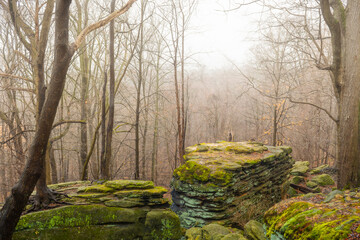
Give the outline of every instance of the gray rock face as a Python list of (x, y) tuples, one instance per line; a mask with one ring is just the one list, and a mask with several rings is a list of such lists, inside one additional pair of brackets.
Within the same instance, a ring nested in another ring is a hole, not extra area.
[(280, 200), (282, 196), (286, 191), (283, 186), (292, 167), (293, 162), (290, 156), (291, 147), (274, 147), (252, 142), (219, 142), (219, 143), (195, 145), (186, 149), (187, 155), (185, 155), (186, 163), (175, 170), (171, 184), (173, 204), (171, 208), (180, 216), (182, 226), (189, 228), (195, 226), (202, 226), (209, 222), (218, 221), (235, 226), (244, 226), (248, 220), (261, 216), (267, 209)]

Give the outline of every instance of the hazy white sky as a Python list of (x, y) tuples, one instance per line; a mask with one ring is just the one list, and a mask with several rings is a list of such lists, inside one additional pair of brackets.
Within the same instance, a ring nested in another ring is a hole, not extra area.
[(253, 40), (256, 39), (256, 32), (257, 26), (256, 19), (259, 16), (250, 13), (256, 11), (256, 6), (244, 8), (226, 13), (222, 10), (228, 6), (228, 0), (199, 0), (199, 4), (197, 9), (192, 18), (190, 29), (187, 38), (187, 43), (188, 52), (197, 53), (193, 58), (201, 64), (209, 68), (219, 68), (229, 66), (228, 58), (240, 65), (243, 63), (251, 56), (249, 49), (256, 44)]

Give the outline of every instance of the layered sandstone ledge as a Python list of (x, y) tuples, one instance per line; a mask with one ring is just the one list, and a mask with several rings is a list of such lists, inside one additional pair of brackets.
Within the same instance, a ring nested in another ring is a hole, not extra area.
[(249, 142), (220, 142), (216, 143), (205, 143), (186, 148), (185, 164), (175, 169), (171, 183), (173, 203), (171, 207), (173, 211), (179, 215), (182, 225), (187, 228), (195, 226), (201, 226), (207, 223), (216, 221), (235, 226), (243, 226), (251, 219), (261, 217), (266, 210), (280, 200), (287, 190), (283, 186), (292, 167), (293, 162), (290, 156), (291, 148), (284, 146), (279, 147), (265, 146), (261, 143)]
[(160, 187), (155, 187), (152, 181), (115, 180), (102, 183), (78, 182), (63, 183), (51, 186), (49, 187), (55, 190), (66, 194), (70, 197), (65, 197), (61, 200), (70, 204), (52, 209), (30, 213), (22, 216), (16, 228), (13, 239), (18, 240), (40, 239), (45, 240), (70, 239), (75, 240), (90, 239), (105, 240), (158, 239), (180, 239), (183, 234), (180, 226), (180, 222), (178, 216), (168, 208), (169, 204), (168, 200), (163, 198), (163, 194), (167, 192), (167, 189)]

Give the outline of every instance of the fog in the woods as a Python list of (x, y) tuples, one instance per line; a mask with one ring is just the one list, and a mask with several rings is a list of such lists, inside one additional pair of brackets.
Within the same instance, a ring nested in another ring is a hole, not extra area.
[[(83, 179), (143, 179), (152, 180), (159, 185), (168, 186), (174, 169), (183, 163), (184, 148), (201, 142), (232, 141), (250, 141), (262, 142), (268, 145), (288, 145), (293, 147), (293, 159), (305, 160), (315, 167), (321, 164), (335, 166), (337, 155), (338, 108), (340, 101), (332, 83), (336, 81), (336, 73), (329, 73), (333, 55), (330, 31), (321, 14), (319, 4), (299, 1), (259, 1), (239, 7), (243, 1), (189, 0), (155, 1), (136, 1), (128, 12), (115, 19), (114, 30), (114, 52), (110, 51), (111, 39), (108, 25), (87, 34), (72, 58), (45, 155), (46, 184)], [(40, 46), (38, 28), (43, 29), (43, 21), (33, 21), (37, 12), (41, 20), (45, 14), (45, 1), (41, 1), (40, 8), (35, 10), (37, 1), (18, 1), (17, 31), (14, 27), (6, 1), (0, 1), (0, 79), (0, 123), (1, 135), (0, 156), (0, 202), (4, 201), (23, 170), (41, 111), (43, 91), (48, 92), (54, 60), (54, 19), (51, 20), (43, 64), (43, 84), (39, 73), (39, 51), (44, 45)], [(73, 1), (70, 10), (69, 38), (72, 43), (86, 26), (96, 22), (110, 13), (110, 1)], [(112, 54), (114, 58), (114, 95), (110, 94)], [(113, 119), (111, 115), (112, 99), (114, 104)], [(115, 9), (123, 5), (117, 0)]]

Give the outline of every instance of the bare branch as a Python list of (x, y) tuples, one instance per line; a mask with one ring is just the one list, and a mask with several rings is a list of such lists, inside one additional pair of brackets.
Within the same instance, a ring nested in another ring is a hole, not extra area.
[(74, 43), (72, 43), (72, 51), (76, 51), (84, 40), (86, 35), (95, 30), (105, 25), (117, 17), (128, 11), (134, 2), (136, 2), (136, 0), (129, 0), (125, 6), (124, 6), (120, 9), (110, 14), (105, 18), (83, 29), (77, 37)]
[(324, 112), (337, 124), (339, 123), (339, 120), (331, 114), (328, 110), (317, 105), (312, 103), (299, 101), (295, 101), (290, 98), (289, 97), (289, 101), (292, 103), (298, 104), (309, 105), (314, 107)]

